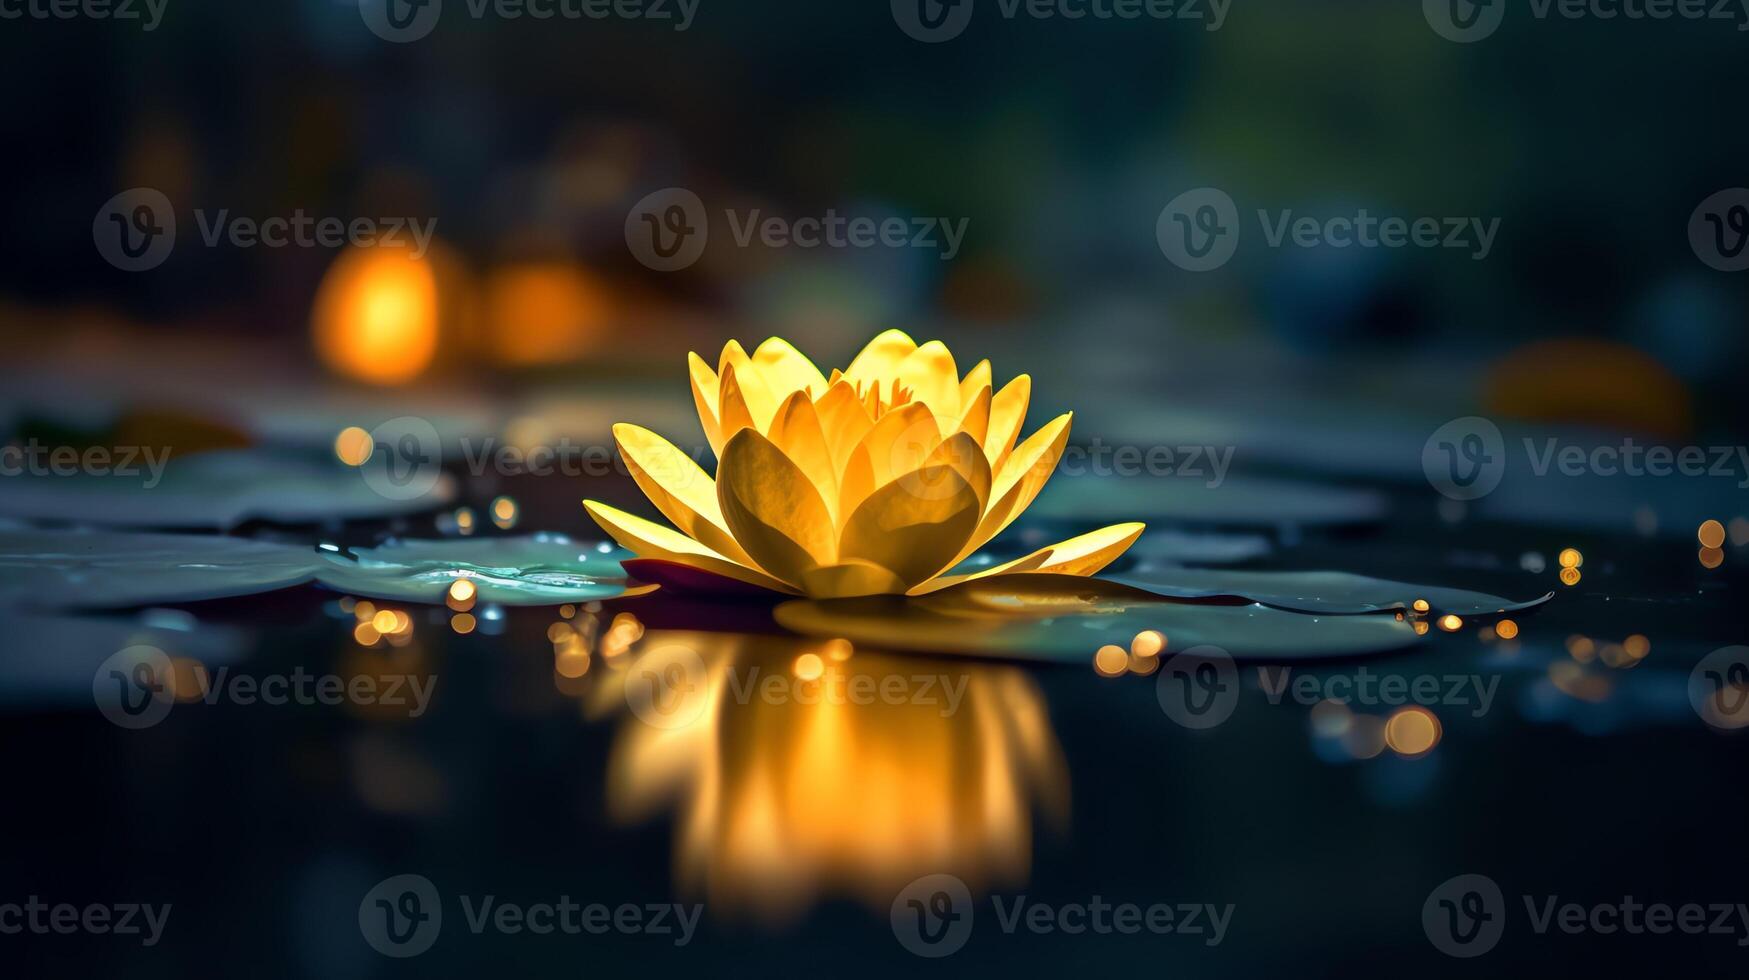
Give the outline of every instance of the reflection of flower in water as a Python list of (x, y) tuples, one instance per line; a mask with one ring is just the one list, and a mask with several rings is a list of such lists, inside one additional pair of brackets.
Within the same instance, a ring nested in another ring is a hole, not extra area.
[[(712, 901), (773, 916), (797, 913), (823, 894), (849, 894), (882, 909), (905, 883), (923, 874), (951, 872), (975, 887), (1024, 881), (1030, 864), (1034, 804), (1060, 821), (1068, 809), (1066, 772), (1038, 690), (1021, 670), (1003, 666), (897, 658), (859, 653), (845, 661), (842, 648), (782, 638), (651, 632), (637, 658), (603, 675), (593, 694), (597, 708), (632, 702), (609, 764), (609, 805), (616, 818), (645, 820), (671, 804), (678, 810), (677, 873), (682, 886)], [(637, 685), (662, 684), (663, 716), (641, 710)], [(675, 685), (675, 650), (697, 653), (688, 681)]]

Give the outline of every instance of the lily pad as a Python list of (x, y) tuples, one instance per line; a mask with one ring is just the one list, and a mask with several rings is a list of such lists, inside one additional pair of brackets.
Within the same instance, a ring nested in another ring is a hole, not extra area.
[(1236, 597), (1284, 610), (1331, 615), (1349, 615), (1407, 610), (1416, 599), (1426, 599), (1433, 613), (1466, 616), (1486, 616), (1520, 611), (1541, 605), (1552, 598), (1552, 592), (1522, 603), (1495, 596), (1466, 590), (1404, 583), (1335, 571), (1257, 571), (1190, 568), (1162, 565), (1146, 565), (1107, 579), (1167, 597), (1185, 599)]
[(364, 471), (333, 461), (263, 450), (205, 452), (171, 460), (157, 474), (141, 459), (129, 468), (139, 471), (133, 476), (21, 476), (0, 480), (0, 515), (24, 520), (113, 527), (230, 529), (252, 519), (298, 524), (390, 517), (433, 509), (454, 499), (454, 480), (444, 473), (427, 493), (410, 499), (393, 499), (378, 493), (365, 481)]
[(1168, 635), (1172, 650), (1212, 643), (1238, 658), (1262, 659), (1274, 662), (1370, 655), (1414, 645), (1419, 638), (1410, 624), (1389, 616), (1315, 616), (1239, 601), (1189, 601), (1168, 599), (1121, 584), (1080, 577), (1036, 574), (973, 582), (919, 598), (874, 597), (820, 602), (801, 600), (783, 603), (773, 611), (777, 621), (788, 629), (811, 636), (842, 638), (879, 650), (954, 654), (1084, 664), (1102, 644), (1126, 645), (1142, 630), (1158, 630)]
[(396, 541), (374, 548), (354, 550), (352, 557), (325, 552), (316, 576), (322, 585), (334, 590), (381, 599), (433, 603), (441, 603), (452, 584), (459, 579), (469, 579), (481, 601), (513, 605), (549, 605), (615, 597), (625, 592), (627, 577), (619, 562), (631, 553), (554, 534), (539, 534), (531, 536), (427, 541)]
[(311, 580), (321, 562), (312, 548), (225, 536), (28, 530), (0, 530), (0, 604), (49, 608), (115, 608), (247, 595), (291, 587)]

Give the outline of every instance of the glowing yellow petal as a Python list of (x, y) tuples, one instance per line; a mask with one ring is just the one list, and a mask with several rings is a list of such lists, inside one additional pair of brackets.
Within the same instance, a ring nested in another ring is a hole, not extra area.
[(750, 566), (754, 562), (729, 534), (718, 504), (715, 482), (691, 457), (655, 433), (635, 425), (620, 423), (613, 427), (614, 438), (632, 476), (657, 509), (685, 534), (728, 559)]
[(878, 487), (874, 469), (867, 446), (858, 443), (853, 449), (838, 477), (839, 489), (839, 503), (836, 511), (841, 529), (844, 520)]
[(831, 515), (812, 482), (798, 466), (758, 431), (743, 428), (727, 441), (718, 473), (718, 496), (726, 523), (735, 538), (762, 569), (783, 581), (799, 585), (803, 572), (819, 565), (834, 564), (837, 556)]
[(798, 390), (792, 393), (775, 415), (770, 431), (770, 440), (804, 472), (826, 502), (829, 510), (835, 510), (838, 500), (837, 476), (823, 431), (814, 406), (806, 390)]
[(747, 427), (763, 433), (769, 428), (777, 406), (763, 380), (753, 367), (738, 368), (731, 364), (725, 367), (720, 379), (720, 402), (719, 415), (720, 435), (724, 445), (737, 432)]
[(867, 449), (876, 486), (884, 485), (897, 476), (918, 469), (941, 442), (942, 436), (934, 415), (924, 404), (912, 403), (887, 413), (877, 420), (860, 442)]
[(992, 397), (991, 388), (986, 384), (963, 403), (967, 406), (958, 424), (958, 430), (968, 433), (982, 446), (987, 437), (991, 415)]
[(958, 421), (961, 411), (959, 392), (959, 376), (952, 354), (942, 342), (937, 340), (928, 342), (909, 354), (898, 366), (898, 381), (904, 387), (912, 390), (912, 401), (921, 402), (950, 425)]
[(689, 352), (688, 359), (691, 387), (696, 407), (704, 433), (714, 455), (720, 455), (723, 440), (718, 419), (719, 389), (719, 380), (717, 375), (699, 355)]
[(796, 590), (756, 570), (739, 565), (699, 543), (671, 529), (597, 501), (585, 500), (584, 506), (592, 518), (622, 546), (644, 558), (654, 558), (677, 562), (764, 588), (782, 592), (792, 592)]
[(990, 427), (984, 445), (993, 467), (999, 469), (1018, 438), (1029, 406), (1030, 396), (1030, 376), (1024, 374), (1015, 377), (993, 396)]
[(884, 382), (897, 376), (898, 365), (918, 346), (914, 340), (902, 331), (890, 328), (871, 340), (853, 360), (844, 373), (844, 377), (859, 388), (868, 382)]
[(828, 390), (815, 404), (817, 414), (832, 457), (835, 472), (843, 472), (852, 450), (859, 444), (873, 424), (854, 388), (850, 384), (835, 380)]
[[(885, 485), (868, 497), (847, 520), (838, 545), (842, 561), (862, 560), (888, 569), (909, 587), (925, 581), (945, 569), (979, 522), (980, 505), (974, 490), (950, 465), (926, 468)], [(920, 496), (910, 488), (916, 484), (936, 489), (927, 496)]]
[(992, 491), (992, 501), (968, 544), (955, 560), (955, 564), (963, 560), (1002, 531), (1031, 504), (1050, 477), (1062, 455), (1069, 434), (1072, 412), (1051, 420), (1012, 452), (997, 472)]
[(980, 388), (993, 388), (991, 363), (985, 358), (974, 366), (959, 383), (959, 389), (962, 407), (970, 405)]
[(976, 572), (934, 579), (911, 590), (911, 595), (923, 595), (967, 582), (1014, 574), (1055, 574), (1079, 576), (1090, 576), (1101, 570), (1125, 552), (1139, 537), (1146, 526), (1140, 523), (1126, 523), (1106, 527), (1038, 550), (1022, 558)]
[[(980, 444), (969, 434), (960, 431), (943, 441), (930, 455), (923, 465), (923, 472), (941, 466), (951, 467), (963, 481), (972, 487), (979, 503), (980, 515), (988, 503), (992, 492), (993, 476)], [(945, 487), (912, 486), (913, 491), (925, 496), (946, 491)], [(916, 478), (916, 473), (898, 478), (903, 480)]]
[(763, 342), (752, 356), (752, 363), (761, 373), (768, 387), (777, 398), (781, 399), (798, 390), (807, 390), (810, 398), (825, 392), (828, 386), (824, 377), (814, 363), (787, 341), (773, 337)]
[(906, 584), (891, 572), (881, 566), (861, 561), (850, 561), (834, 565), (816, 568), (804, 574), (803, 588), (807, 595), (816, 599), (839, 598), (886, 594), (902, 594)]

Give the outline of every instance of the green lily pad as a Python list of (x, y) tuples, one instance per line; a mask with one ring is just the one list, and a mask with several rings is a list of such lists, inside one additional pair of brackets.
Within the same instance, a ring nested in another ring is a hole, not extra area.
[(481, 601), (512, 605), (551, 605), (615, 597), (625, 592), (627, 576), (618, 562), (630, 553), (591, 542), (576, 542), (561, 534), (540, 534), (529, 536), (392, 542), (375, 548), (356, 549), (351, 557), (325, 551), (316, 577), (322, 585), (333, 590), (380, 599), (441, 604), (453, 582), (464, 577), (473, 583)]
[(0, 605), (52, 608), (116, 608), (246, 595), (292, 587), (312, 579), (321, 561), (312, 548), (224, 536), (28, 530), (0, 530)]
[(1106, 579), (1171, 598), (1189, 599), (1236, 597), (1284, 610), (1330, 615), (1349, 615), (1407, 610), (1416, 599), (1426, 599), (1433, 613), (1466, 616), (1498, 615), (1533, 608), (1552, 599), (1552, 591), (1529, 601), (1516, 602), (1497, 596), (1459, 589), (1411, 584), (1334, 571), (1266, 571), (1226, 570), (1148, 565)]

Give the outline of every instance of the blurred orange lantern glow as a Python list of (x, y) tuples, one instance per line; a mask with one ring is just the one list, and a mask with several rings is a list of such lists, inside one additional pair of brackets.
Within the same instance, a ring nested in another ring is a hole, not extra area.
[(371, 247), (352, 247), (343, 252), (328, 270), (316, 297), (311, 325), (316, 348), (323, 361), (333, 370), (347, 377), (379, 385), (402, 385), (428, 369), (437, 354), (439, 333), (437, 277), (428, 258), (414, 255), (413, 248), (388, 244)]
[(499, 363), (522, 366), (571, 361), (589, 352), (606, 338), (609, 304), (605, 288), (576, 266), (558, 261), (503, 268), (492, 273), (484, 288), (484, 309), (488, 351)]

